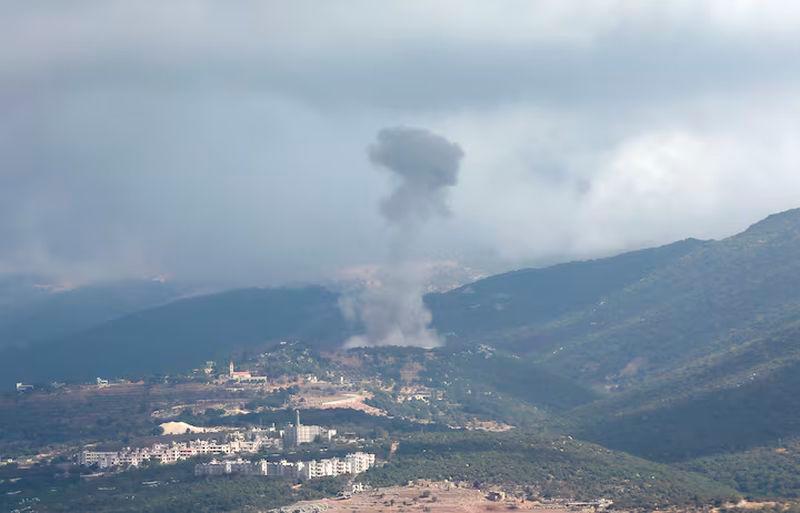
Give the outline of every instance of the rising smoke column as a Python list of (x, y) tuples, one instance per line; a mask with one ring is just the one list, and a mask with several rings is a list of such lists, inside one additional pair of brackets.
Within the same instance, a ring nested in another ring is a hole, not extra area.
[(430, 326), (432, 315), (423, 302), (425, 275), (420, 266), (409, 260), (409, 252), (424, 224), (433, 217), (450, 215), (446, 200), (448, 189), (457, 185), (460, 161), (465, 154), (459, 146), (443, 137), (424, 129), (400, 127), (382, 129), (377, 136), (377, 142), (368, 148), (369, 159), (376, 166), (391, 173), (396, 185), (391, 194), (380, 203), (380, 211), (393, 231), (390, 249), (390, 260), (378, 277), (378, 283), (354, 295), (345, 295), (341, 302), (343, 312), (349, 319), (360, 320), (366, 333), (346, 341), (346, 347), (396, 345), (430, 347), (440, 345), (439, 337)]

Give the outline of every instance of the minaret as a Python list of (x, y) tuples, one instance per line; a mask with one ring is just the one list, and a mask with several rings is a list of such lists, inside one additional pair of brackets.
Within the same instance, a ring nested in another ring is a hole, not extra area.
[(233, 376), (234, 372), (234, 364), (232, 360), (229, 363), (229, 375), (232, 376)]
[(299, 409), (296, 409), (295, 414), (296, 412), (296, 420), (294, 430), (295, 437), (294, 442), (295, 447), (299, 447), (301, 440), (300, 429), (301, 429)]

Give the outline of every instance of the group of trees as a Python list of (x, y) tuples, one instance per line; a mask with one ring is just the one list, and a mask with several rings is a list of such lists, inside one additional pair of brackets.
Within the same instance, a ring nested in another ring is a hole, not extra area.
[(402, 439), (397, 452), (389, 464), (366, 473), (362, 478), (375, 486), (398, 485), (416, 479), (463, 481), (479, 484), (501, 484), (536, 487), (540, 495), (582, 499), (611, 498), (618, 505), (628, 507), (652, 507), (680, 504), (701, 505), (737, 498), (737, 491), (702, 476), (608, 450), (599, 446), (565, 437), (553, 437), (519, 431), (499, 434), (463, 431), (409, 435)]
[[(36, 511), (52, 513), (84, 513), (88, 511), (95, 513), (210, 513), (240, 511), (250, 508), (265, 510), (304, 500), (336, 495), (345, 486), (342, 479), (330, 478), (308, 481), (298, 488), (293, 480), (252, 476), (217, 476), (199, 479), (193, 475), (194, 461), (188, 461), (167, 466), (157, 465), (87, 481), (76, 477), (58, 477), (56, 467), (43, 466), (26, 473), (24, 483), (16, 484), (0, 483), (0, 510), (9, 511), (19, 507), (22, 501), (30, 501), (35, 498)], [(7, 495), (9, 487), (21, 489), (23, 493)]]
[(680, 466), (688, 470), (701, 473), (737, 489), (750, 496), (761, 499), (789, 498), (800, 499), (800, 439), (793, 439), (770, 445), (736, 453), (725, 453), (684, 462)]

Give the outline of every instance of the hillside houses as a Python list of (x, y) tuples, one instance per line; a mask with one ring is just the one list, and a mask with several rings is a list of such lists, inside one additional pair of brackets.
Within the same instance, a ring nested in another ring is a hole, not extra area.
[(283, 461), (271, 462), (263, 459), (253, 462), (241, 459), (231, 460), (213, 460), (207, 463), (200, 463), (195, 466), (195, 475), (200, 476), (230, 475), (232, 474), (247, 475), (291, 477), (305, 480), (343, 475), (355, 475), (367, 470), (375, 465), (375, 455), (370, 453), (354, 452), (340, 458), (335, 457), (326, 459), (292, 462)]
[(96, 465), (100, 468), (139, 466), (147, 462), (154, 461), (163, 464), (172, 464), (192, 457), (205, 455), (226, 456), (242, 453), (256, 453), (263, 447), (280, 447), (280, 439), (266, 437), (258, 429), (245, 434), (238, 432), (232, 433), (225, 442), (198, 439), (186, 442), (156, 443), (149, 447), (139, 448), (133, 448), (127, 447), (118, 451), (95, 451), (85, 450), (78, 454), (78, 464), (86, 466)]

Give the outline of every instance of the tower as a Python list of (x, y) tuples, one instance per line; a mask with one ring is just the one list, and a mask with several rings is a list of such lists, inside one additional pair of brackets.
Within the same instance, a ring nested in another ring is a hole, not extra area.
[(229, 363), (229, 375), (233, 376), (234, 372), (234, 364), (232, 360)]
[(294, 443), (295, 447), (299, 447), (301, 443), (301, 429), (299, 409), (295, 410), (296, 415), (296, 419), (294, 429)]

